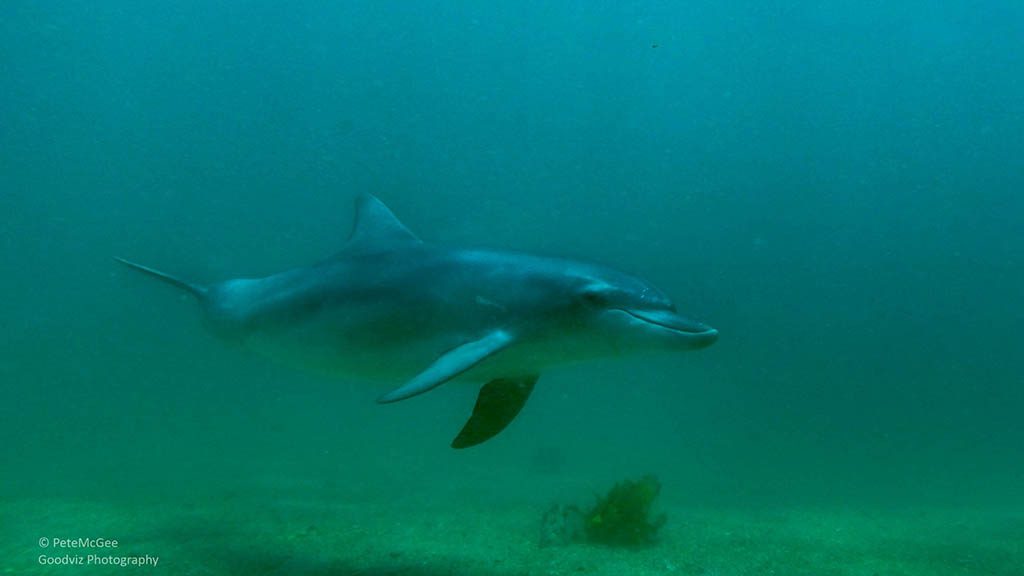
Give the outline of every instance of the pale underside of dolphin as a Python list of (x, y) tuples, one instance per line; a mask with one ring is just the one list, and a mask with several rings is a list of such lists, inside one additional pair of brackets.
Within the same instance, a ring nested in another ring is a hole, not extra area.
[(256, 279), (234, 279), (207, 285), (196, 284), (120, 258), (120, 262), (196, 295), (213, 332), (261, 352), (299, 366), (354, 379), (405, 382), (377, 400), (385, 404), (419, 395), (455, 378), (483, 382), (473, 413), (451, 445), (459, 449), (484, 442), (503, 430), (521, 410), (542, 371), (549, 366), (593, 358), (656, 350), (677, 351), (707, 347), (717, 339), (717, 330), (677, 314), (673, 302), (644, 280), (596, 264), (513, 252), (440, 247), (420, 241), (376, 198), (367, 194), (357, 198), (355, 223), (348, 242), (339, 253), (319, 263)]

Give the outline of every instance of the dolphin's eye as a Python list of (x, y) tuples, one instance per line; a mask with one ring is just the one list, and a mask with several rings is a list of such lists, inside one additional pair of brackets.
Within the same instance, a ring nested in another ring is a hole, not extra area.
[(592, 290), (588, 290), (582, 294), (582, 299), (589, 305), (596, 307), (602, 307), (607, 305), (609, 301), (607, 296), (602, 292)]

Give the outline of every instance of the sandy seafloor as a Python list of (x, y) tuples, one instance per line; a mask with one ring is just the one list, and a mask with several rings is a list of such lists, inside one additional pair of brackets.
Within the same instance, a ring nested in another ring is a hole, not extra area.
[[(538, 543), (540, 518), (550, 502), (544, 498), (505, 501), (479, 496), (461, 499), (459, 487), (441, 494), (416, 492), (415, 486), (390, 496), (284, 481), (242, 491), (117, 502), (92, 499), (9, 499), (0, 504), (0, 574), (79, 574), (283, 575), (410, 574), (416, 576), (447, 575), (609, 575), (662, 574), (717, 576), (742, 575), (814, 576), (963, 575), (1019, 576), (1024, 573), (1024, 512), (1017, 510), (835, 507), (811, 506), (752, 509), (661, 505), (670, 517), (657, 544), (641, 549), (615, 549), (583, 544), (541, 548)], [(38, 555), (87, 554), (81, 550), (40, 549), (39, 537), (117, 537), (119, 549), (98, 554), (159, 556), (157, 567), (40, 566)]]

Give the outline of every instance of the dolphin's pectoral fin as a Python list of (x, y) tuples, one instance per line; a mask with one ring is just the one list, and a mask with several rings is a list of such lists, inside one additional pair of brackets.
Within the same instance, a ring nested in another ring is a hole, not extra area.
[(515, 378), (503, 378), (490, 381), (481, 388), (472, 415), (452, 443), (452, 447), (458, 449), (470, 447), (485, 442), (499, 433), (518, 415), (532, 391), (539, 375), (531, 375)]
[(381, 396), (377, 401), (381, 403), (390, 403), (406, 399), (426, 392), (461, 374), (487, 358), (507, 347), (514, 340), (509, 333), (499, 329), (482, 338), (459, 346), (444, 354), (426, 369), (404, 385)]

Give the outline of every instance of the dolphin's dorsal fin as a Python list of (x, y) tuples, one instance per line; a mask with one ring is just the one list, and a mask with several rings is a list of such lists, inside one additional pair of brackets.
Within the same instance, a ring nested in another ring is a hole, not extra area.
[(384, 203), (369, 193), (363, 193), (357, 197), (356, 201), (354, 221), (350, 237), (342, 252), (344, 254), (350, 254), (354, 252), (376, 252), (388, 250), (400, 247), (420, 244), (423, 242), (406, 228), (388, 208)]

